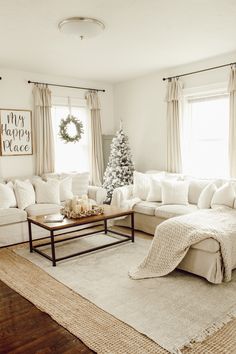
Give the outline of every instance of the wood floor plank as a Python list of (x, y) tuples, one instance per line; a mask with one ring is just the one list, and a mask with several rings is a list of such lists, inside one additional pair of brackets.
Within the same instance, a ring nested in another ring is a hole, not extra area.
[(87, 347), (77, 338), (53, 320), (45, 313), (36, 308), (36, 307), (2, 282), (0, 280), (0, 353), (3, 354), (73, 354), (90, 354), (94, 352)]

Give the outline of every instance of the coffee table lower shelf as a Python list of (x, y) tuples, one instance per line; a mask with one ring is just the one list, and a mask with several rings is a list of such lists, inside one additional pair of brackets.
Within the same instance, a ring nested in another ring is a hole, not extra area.
[[(32, 217), (28, 218), (29, 242), (30, 248), (30, 252), (35, 252), (46, 258), (51, 261), (53, 266), (56, 266), (56, 263), (63, 260), (92, 252), (130, 241), (134, 242), (134, 212), (128, 212), (127, 215), (130, 215), (131, 218), (130, 235), (114, 230), (108, 228), (107, 224), (107, 220), (116, 218), (117, 216), (106, 217), (106, 219), (101, 220), (103, 223), (99, 225), (93, 225), (81, 228), (80, 226), (86, 223), (80, 223), (77, 225), (73, 224), (73, 225), (68, 224), (60, 226), (60, 223), (56, 223), (58, 224), (57, 228), (48, 226), (51, 224), (46, 224), (37, 220), (37, 218)], [(73, 239), (81, 238), (90, 235), (97, 234), (99, 233), (119, 235), (125, 239), (117, 239), (117, 241), (102, 245), (78, 252), (61, 257), (56, 258), (56, 248), (55, 246), (57, 243), (69, 241)], [(35, 245), (33, 244), (32, 231), (32, 224), (34, 224), (49, 231), (50, 231), (50, 235), (44, 238), (49, 238), (49, 241)], [(105, 226), (100, 230), (96, 230), (88, 232), (78, 235), (64, 238), (57, 240), (54, 238), (64, 235), (91, 229), (100, 227), (98, 226)], [(51, 256), (40, 250), (41, 247), (48, 246), (46, 245), (51, 245)], [(71, 231), (68, 230), (64, 232), (56, 233), (54, 232), (71, 228), (75, 228), (77, 226), (78, 228)], [(87, 221), (88, 224), (98, 222), (98, 220), (91, 220)]]

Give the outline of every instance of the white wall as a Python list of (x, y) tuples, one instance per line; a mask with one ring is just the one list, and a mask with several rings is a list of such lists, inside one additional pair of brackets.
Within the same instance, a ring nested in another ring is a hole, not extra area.
[[(200, 62), (158, 72), (142, 77), (115, 85), (114, 90), (114, 103), (115, 125), (117, 129), (119, 126), (119, 120), (122, 119), (124, 127), (129, 137), (131, 147), (136, 169), (141, 171), (145, 171), (149, 169), (157, 169), (159, 170), (166, 169), (166, 138), (167, 134), (166, 117), (166, 105), (165, 100), (166, 82), (162, 81), (162, 77), (167, 77), (197, 70), (236, 61), (236, 53), (225, 55)], [(223, 82), (228, 80), (229, 67), (223, 68), (181, 78), (185, 88), (189, 88)]]
[[(112, 85), (103, 83), (80, 81), (76, 79), (57, 76), (44, 75), (40, 74), (27, 72), (4, 69), (0, 69), (0, 76), (3, 78), (0, 82), (0, 108), (19, 109), (32, 109), (33, 100), (32, 99), (32, 84), (27, 83), (28, 80), (79, 86), (105, 89), (106, 93), (100, 93), (101, 107), (102, 128), (103, 134), (112, 134), (114, 130), (113, 107), (113, 90)], [(12, 156), (10, 157), (4, 156), (0, 158), (0, 177), (23, 176), (34, 174), (34, 156)], [(59, 88), (50, 86), (53, 95), (60, 96), (83, 97), (85, 91), (72, 89)]]

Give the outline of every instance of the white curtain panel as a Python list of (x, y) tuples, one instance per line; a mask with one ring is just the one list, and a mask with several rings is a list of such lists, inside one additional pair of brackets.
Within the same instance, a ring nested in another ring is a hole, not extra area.
[(228, 87), (230, 103), (230, 110), (229, 129), (229, 160), (230, 176), (235, 178), (236, 176), (236, 65), (232, 65), (230, 71), (229, 85)]
[(170, 172), (178, 172), (176, 173), (182, 172), (181, 144), (181, 127), (180, 108), (182, 93), (182, 86), (180, 82), (177, 78), (175, 78), (168, 81), (166, 100), (167, 102), (167, 170)]
[(100, 109), (100, 105), (99, 98), (97, 92), (91, 91), (86, 93), (87, 104), (91, 112), (91, 129), (90, 148), (91, 154), (90, 152), (91, 159), (90, 166), (91, 172), (90, 170), (91, 181), (92, 185), (101, 186), (103, 181), (104, 167), (103, 159), (102, 136), (101, 122)]
[(51, 111), (51, 92), (46, 85), (39, 85), (33, 87), (34, 105), (34, 124), (35, 148), (36, 158), (35, 171), (37, 175), (41, 175), (45, 173), (49, 173), (54, 172), (55, 160), (54, 141), (52, 124)]

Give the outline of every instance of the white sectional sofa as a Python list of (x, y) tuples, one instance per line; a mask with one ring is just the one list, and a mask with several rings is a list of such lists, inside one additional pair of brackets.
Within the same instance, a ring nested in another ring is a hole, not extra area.
[[(139, 174), (143, 176), (134, 176), (134, 185), (124, 186), (116, 189), (113, 194), (112, 204), (121, 207), (131, 207), (135, 212), (134, 220), (135, 224), (135, 229), (153, 235), (158, 224), (170, 218), (198, 211), (200, 206), (211, 208), (223, 205), (229, 208), (236, 208), (235, 193), (235, 181), (198, 179), (175, 174), (171, 174), (164, 172), (151, 173)], [(179, 265), (178, 268), (201, 276), (214, 283), (220, 283), (222, 280), (222, 267), (220, 250), (218, 242), (213, 239), (207, 239), (192, 246), (183, 260)], [(187, 203), (183, 204), (164, 204), (160, 197), (160, 191), (156, 190), (157, 197), (155, 198), (155, 193), (150, 197), (150, 182), (155, 178), (159, 180), (161, 185), (166, 181), (186, 181), (188, 185)], [(130, 222), (129, 217), (116, 220), (115, 225), (130, 227)], [(214, 185), (213, 191), (211, 189), (210, 200), (208, 195), (208, 200), (202, 201), (203, 190), (210, 189)], [(156, 199), (156, 201), (143, 200), (141, 199)], [(199, 204), (200, 198), (203, 203)], [(139, 190), (137, 194), (137, 186)]]
[[(1, 190), (4, 188), (0, 188), (0, 247), (6, 246), (23, 242), (28, 241), (28, 228), (27, 217), (32, 216), (54, 214), (59, 213), (63, 203), (61, 200), (57, 203), (48, 203), (46, 198), (45, 202), (37, 202), (37, 196), (36, 194), (35, 202), (24, 208), (19, 204), (14, 207), (2, 207), (1, 202)], [(31, 182), (35, 190), (35, 182), (49, 179), (61, 180), (67, 177), (72, 180), (71, 189), (71, 196), (76, 195), (81, 191), (82, 194), (87, 194), (89, 198), (97, 204), (102, 204), (106, 198), (106, 192), (102, 187), (90, 186), (88, 184), (88, 174), (71, 173), (73, 174), (50, 174), (43, 176), (43, 178), (36, 176), (27, 177), (18, 179), (16, 178), (10, 178), (6, 181), (1, 180), (1, 184), (11, 181), (14, 193), (16, 196), (16, 191), (14, 187), (18, 180), (27, 180)], [(33, 237), (35, 239), (47, 236), (46, 231), (36, 226), (32, 225)], [(16, 199), (16, 205), (17, 203), (17, 197)]]

